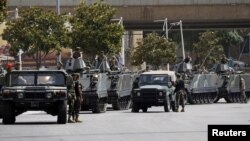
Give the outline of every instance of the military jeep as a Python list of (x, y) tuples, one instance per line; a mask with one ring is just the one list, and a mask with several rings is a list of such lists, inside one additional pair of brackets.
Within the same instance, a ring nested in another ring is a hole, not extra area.
[(174, 92), (175, 87), (173, 86), (173, 82), (177, 81), (176, 80), (175, 72), (173, 71), (148, 71), (150, 72), (145, 72), (140, 75), (139, 82), (139, 88), (133, 89), (132, 94), (132, 100), (133, 104), (132, 108), (132, 112), (138, 112), (141, 108), (143, 112), (147, 112), (148, 108), (152, 106), (164, 106), (164, 110), (165, 112), (169, 112), (171, 108), (174, 112), (176, 107), (175, 101), (175, 97)]
[(66, 76), (66, 72), (57, 70), (56, 71), (46, 70), (25, 70), (23, 71), (13, 71), (7, 74), (6, 75), (5, 83), (2, 89), (3, 111), (3, 124), (11, 124), (15, 123), (16, 116), (24, 112), (29, 111), (44, 111), (54, 116), (57, 115), (57, 123), (62, 124), (66, 124), (67, 114), (67, 97)]

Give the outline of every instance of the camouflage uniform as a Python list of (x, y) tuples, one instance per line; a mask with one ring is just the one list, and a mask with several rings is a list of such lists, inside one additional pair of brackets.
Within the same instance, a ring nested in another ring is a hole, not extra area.
[(245, 92), (245, 81), (241, 76), (239, 77), (240, 81), (240, 86), (239, 84), (240, 88), (240, 92), (241, 94), (240, 98), (241, 102), (246, 103), (247, 103), (247, 100)]
[(224, 54), (221, 56), (221, 64), (225, 64), (229, 61), (228, 60)]
[[(73, 115), (74, 109), (74, 105), (76, 97), (75, 92), (75, 88), (74, 90), (75, 85), (73, 81), (73, 79), (70, 75), (69, 79), (71, 79), (69, 83), (71, 83), (67, 86), (68, 92), (68, 103), (69, 107), (68, 112), (68, 121), (69, 123), (73, 123), (76, 121), (72, 120), (74, 119), (74, 113)], [(73, 119), (71, 119), (72, 116)]]
[(74, 113), (75, 122), (82, 122), (77, 118), (79, 118), (79, 114), (80, 112), (83, 99), (82, 96), (82, 86), (79, 82), (79, 78), (80, 76), (79, 74), (75, 74), (75, 77), (73, 74), (74, 78), (73, 77), (74, 81), (74, 89), (76, 98), (74, 104), (74, 108), (73, 108), (74, 110), (73, 115)]
[(182, 112), (186, 111), (184, 110), (185, 106), (184, 98), (185, 92), (185, 86), (184, 81), (179, 77), (182, 77), (178, 74), (177, 76), (178, 80), (176, 82), (175, 87), (176, 87), (174, 92), (176, 93), (176, 112), (179, 112), (179, 107), (180, 103), (182, 107), (181, 113)]

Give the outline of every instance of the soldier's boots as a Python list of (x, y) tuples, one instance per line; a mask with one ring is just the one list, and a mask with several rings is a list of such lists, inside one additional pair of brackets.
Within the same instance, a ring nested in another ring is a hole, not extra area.
[(184, 108), (182, 108), (181, 112), (185, 112)]
[(176, 108), (175, 112), (179, 112), (179, 110), (180, 109)]
[(68, 123), (75, 123), (75, 121), (71, 119), (71, 116), (69, 116), (68, 119)]
[(79, 116), (80, 115), (76, 116), (75, 121), (76, 122), (81, 122), (83, 121), (79, 120)]

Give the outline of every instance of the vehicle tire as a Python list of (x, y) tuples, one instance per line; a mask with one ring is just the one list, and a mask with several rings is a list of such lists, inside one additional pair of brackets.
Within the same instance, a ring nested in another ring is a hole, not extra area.
[(58, 112), (57, 123), (60, 124), (66, 124), (67, 120), (67, 102), (65, 101), (59, 101), (58, 104)]
[(116, 101), (112, 102), (112, 106), (113, 110), (121, 110), (121, 108), (118, 98)]
[(102, 109), (102, 106), (99, 99), (93, 104), (92, 109), (92, 113), (101, 113)]
[(132, 108), (132, 112), (138, 113), (140, 109), (139, 108), (138, 104), (134, 102), (133, 103)]
[(2, 106), (3, 106), (1, 99), (0, 101), (0, 120), (2, 118), (2, 114), (3, 110)]
[(15, 123), (15, 111), (13, 103), (9, 102), (3, 102), (3, 114), (2, 112), (3, 116), (3, 124), (11, 124)]
[(167, 99), (164, 104), (164, 110), (165, 112), (169, 112), (169, 103)]
[(142, 108), (143, 112), (147, 112), (148, 108), (146, 107), (144, 107)]

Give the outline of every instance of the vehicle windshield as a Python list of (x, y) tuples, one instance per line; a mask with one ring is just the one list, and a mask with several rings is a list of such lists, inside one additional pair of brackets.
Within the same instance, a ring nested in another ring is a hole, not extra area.
[(11, 86), (64, 86), (65, 84), (65, 77), (63, 73), (57, 72), (52, 72), (54, 73), (48, 72), (14, 72), (16, 73), (12, 73), (10, 79), (11, 80), (10, 83)]
[(64, 76), (62, 73), (38, 73), (37, 76), (37, 85), (50, 85), (57, 86), (61, 86), (65, 85), (65, 81)]
[(27, 73), (12, 73), (11, 76), (11, 86), (24, 86), (35, 85), (35, 74), (33, 73), (29, 73), (25, 72)]
[(153, 74), (155, 75), (141, 75), (140, 77), (139, 84), (140, 86), (147, 85), (166, 85), (167, 87), (167, 83), (170, 81), (170, 77), (167, 75), (157, 75)]

